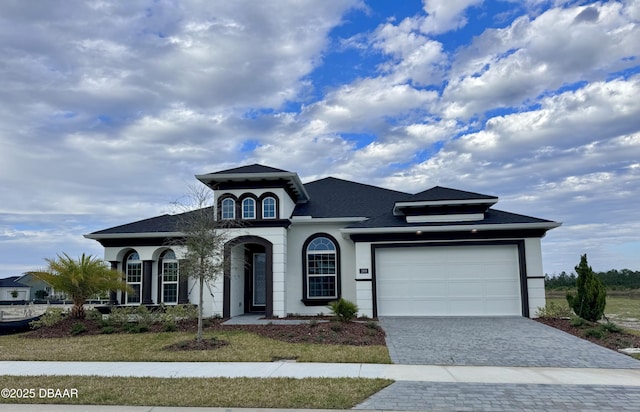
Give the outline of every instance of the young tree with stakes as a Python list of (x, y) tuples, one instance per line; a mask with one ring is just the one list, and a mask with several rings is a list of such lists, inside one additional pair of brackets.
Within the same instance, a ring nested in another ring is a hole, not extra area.
[(201, 341), (203, 333), (203, 294), (206, 283), (215, 282), (224, 272), (224, 247), (229, 237), (229, 230), (233, 225), (233, 221), (216, 219), (216, 207), (211, 203), (212, 197), (208, 188), (202, 187), (190, 187), (189, 199), (192, 204), (187, 206), (176, 203), (178, 207), (186, 211), (178, 215), (176, 230), (185, 236), (173, 241), (173, 245), (184, 247), (184, 254), (180, 264), (181, 273), (196, 280), (199, 286), (198, 309), (198, 327), (196, 340)]

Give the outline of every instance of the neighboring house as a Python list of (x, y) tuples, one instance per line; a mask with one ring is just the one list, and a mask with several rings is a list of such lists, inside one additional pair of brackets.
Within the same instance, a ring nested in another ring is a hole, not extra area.
[[(560, 225), (556, 222), (493, 209), (498, 197), (435, 186), (415, 195), (330, 177), (303, 184), (296, 173), (256, 164), (197, 176), (199, 180), (213, 190), (219, 219), (241, 219), (243, 227), (230, 230), (232, 236), (225, 248), (225, 257), (230, 263), (224, 276), (204, 290), (206, 314), (231, 317), (250, 312), (263, 312), (268, 316), (327, 313), (326, 304), (341, 297), (357, 303), (360, 315), (370, 316), (531, 316), (545, 301), (540, 240), (547, 231)], [(105, 247), (105, 259), (122, 272), (134, 293), (111, 294), (114, 301), (126, 305), (197, 302), (197, 283), (180, 275), (181, 250), (167, 246), (167, 239), (182, 235), (176, 230), (177, 216), (163, 215), (84, 235), (99, 242)]]
[(30, 300), (30, 286), (22, 283), (18, 282), (19, 276), (12, 276), (4, 279), (0, 279), (0, 301), (25, 301)]
[(17, 278), (17, 282), (27, 285), (30, 289), (30, 294), (32, 300), (37, 298), (36, 292), (43, 289), (47, 294), (47, 299), (53, 299), (55, 296), (55, 292), (50, 284), (40, 279), (33, 274), (29, 273), (25, 273)]

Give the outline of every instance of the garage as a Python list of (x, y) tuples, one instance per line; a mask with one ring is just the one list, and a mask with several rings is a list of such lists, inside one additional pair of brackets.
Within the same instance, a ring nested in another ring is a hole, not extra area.
[(522, 306), (518, 252), (517, 245), (458, 245), (454, 246), (382, 247), (375, 249), (375, 267), (377, 316), (522, 316)]

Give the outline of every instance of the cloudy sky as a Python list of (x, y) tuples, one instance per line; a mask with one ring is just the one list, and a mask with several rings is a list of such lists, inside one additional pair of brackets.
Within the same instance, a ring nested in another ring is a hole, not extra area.
[(0, 278), (35, 269), (57, 253), (103, 255), (99, 243), (83, 238), (83, 234), (167, 212), (195, 181), (194, 175), (255, 163), (297, 172), (305, 182), (329, 175), (413, 193), (438, 185), (500, 196), (497, 208), (563, 222), (543, 239), (544, 272), (572, 271), (584, 252), (595, 270), (640, 268), (640, 0), (597, 2), (554, 0), (454, 0), (392, 1), (370, 0), (168, 1), (39, 1), (5, 0), (0, 5)]

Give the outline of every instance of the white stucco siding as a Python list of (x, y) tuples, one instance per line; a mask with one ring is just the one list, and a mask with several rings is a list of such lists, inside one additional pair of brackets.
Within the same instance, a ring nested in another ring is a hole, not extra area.
[(308, 314), (328, 313), (328, 308), (324, 306), (307, 306), (302, 302), (303, 260), (303, 246), (306, 240), (311, 236), (318, 233), (326, 233), (332, 236), (338, 243), (340, 250), (341, 297), (356, 303), (355, 260), (355, 250), (354, 243), (350, 240), (343, 238), (339, 230), (346, 225), (342, 223), (293, 223), (288, 229), (287, 244), (288, 257), (287, 264), (287, 292), (286, 307), (287, 313)]
[(544, 285), (544, 273), (542, 263), (541, 239), (537, 238), (529, 238), (525, 240), (525, 255), (527, 270), (527, 282), (529, 301), (529, 307), (530, 317), (535, 317), (538, 308), (546, 306), (546, 301)]
[(371, 247), (371, 243), (365, 242), (359, 242), (355, 244), (355, 265), (354, 272), (355, 278), (359, 280), (356, 283), (356, 302), (358, 306), (360, 315), (371, 317), (373, 317), (372, 283)]

